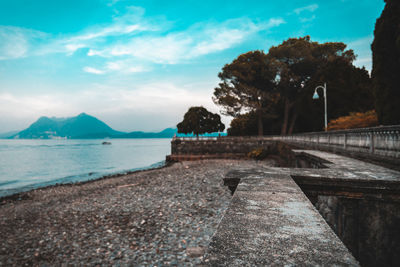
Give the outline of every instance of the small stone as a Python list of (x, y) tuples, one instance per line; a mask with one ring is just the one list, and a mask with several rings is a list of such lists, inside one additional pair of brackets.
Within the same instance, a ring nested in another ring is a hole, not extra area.
[(186, 250), (186, 252), (188, 256), (193, 258), (196, 257), (200, 257), (204, 255), (205, 251), (206, 250), (202, 247), (188, 247)]

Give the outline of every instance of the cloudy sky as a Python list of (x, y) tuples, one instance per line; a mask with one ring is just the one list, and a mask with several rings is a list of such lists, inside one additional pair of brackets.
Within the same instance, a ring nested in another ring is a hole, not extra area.
[[(147, 131), (157, 131), (176, 125), (190, 106), (201, 105), (214, 112), (218, 112), (219, 108), (213, 104), (211, 98), (214, 87), (218, 84), (217, 74), (225, 64), (230, 62), (240, 54), (252, 50), (261, 49), (266, 50), (288, 38), (310, 35), (314, 42), (343, 41), (359, 55), (355, 64), (371, 70), (371, 58), (370, 45), (373, 39), (374, 25), (384, 6), (383, 0), (339, 0), (307, 1), (295, 0), (277, 1), (233, 0), (227, 1), (209, 0), (57, 0), (0, 0), (0, 132), (24, 129), (41, 116), (71, 117), (84, 111), (102, 120), (117, 130), (126, 131), (142, 130)], [(229, 118), (223, 118), (224, 122), (229, 122)]]

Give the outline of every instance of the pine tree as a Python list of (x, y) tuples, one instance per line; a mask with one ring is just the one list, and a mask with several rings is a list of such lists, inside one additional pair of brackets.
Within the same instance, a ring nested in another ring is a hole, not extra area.
[(376, 22), (374, 33), (375, 38), (372, 45), (373, 61), (372, 75), (375, 98), (375, 106), (380, 124), (389, 125), (400, 124), (400, 1), (396, 0), (385, 0), (386, 4), (380, 18)]

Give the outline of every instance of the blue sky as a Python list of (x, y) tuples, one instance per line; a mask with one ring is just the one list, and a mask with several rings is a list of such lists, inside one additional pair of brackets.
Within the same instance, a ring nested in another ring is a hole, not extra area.
[[(374, 26), (384, 7), (384, 0), (266, 1), (210, 1), (99, 0), (29, 0), (0, 0), (0, 132), (24, 129), (41, 116), (71, 117), (83, 112), (96, 116), (117, 130), (128, 131), (140, 130), (156, 131), (176, 125), (190, 106), (201, 105), (214, 112), (218, 112), (219, 108), (213, 104), (211, 98), (214, 87), (218, 84), (217, 74), (225, 64), (229, 63), (241, 53), (258, 49), (266, 50), (288, 38), (310, 35), (314, 42), (340, 41), (345, 43), (359, 56), (354, 64), (371, 69), (371, 46)], [(223, 120), (227, 125), (231, 119), (223, 116)]]

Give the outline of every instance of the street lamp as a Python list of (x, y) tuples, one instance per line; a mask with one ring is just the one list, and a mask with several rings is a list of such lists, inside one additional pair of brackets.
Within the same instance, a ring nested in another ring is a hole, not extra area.
[(326, 92), (327, 86), (326, 88), (326, 83), (324, 83), (324, 86), (320, 86), (322, 85), (316, 87), (315, 90), (313, 97), (313, 99), (319, 99), (319, 96), (317, 92), (317, 89), (321, 88), (323, 89), (324, 99), (324, 107), (325, 115), (324, 113), (325, 117), (325, 131), (327, 131), (327, 96)]

